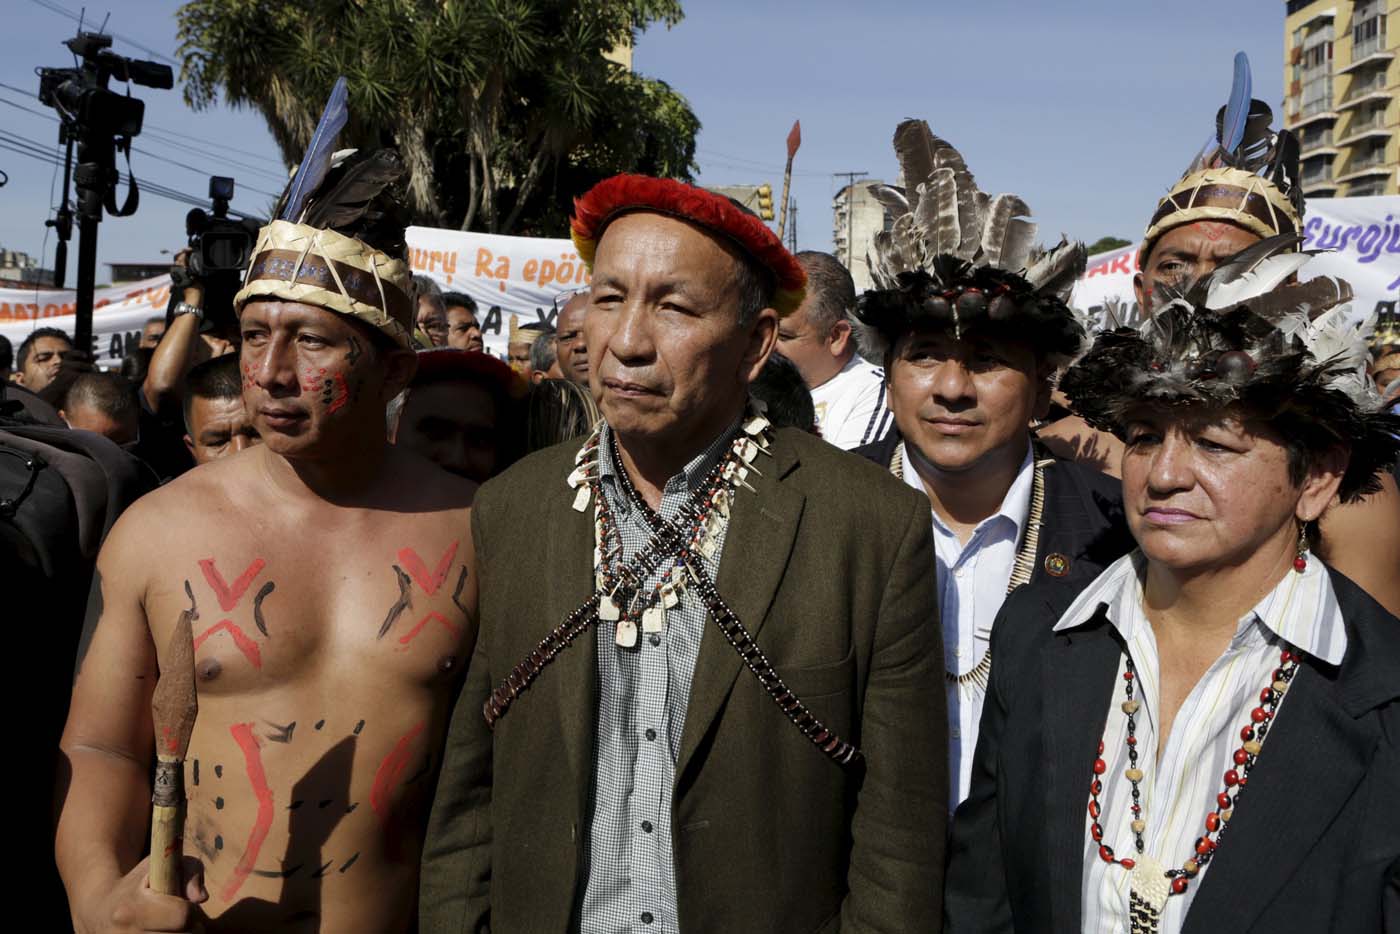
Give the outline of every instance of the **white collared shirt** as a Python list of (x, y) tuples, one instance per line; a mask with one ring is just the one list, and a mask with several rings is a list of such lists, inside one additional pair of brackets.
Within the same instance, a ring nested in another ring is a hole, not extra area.
[[(958, 676), (970, 672), (981, 662), (988, 649), (993, 622), (1004, 601), (1028, 515), (1034, 472), (1031, 448), (1028, 440), (1026, 455), (997, 512), (980, 522), (964, 545), (934, 511), (932, 524), (946, 671)], [(970, 785), (972, 760), (985, 696), (984, 688), (970, 680), (961, 684), (947, 683), (949, 746), (950, 813), (967, 797)], [(906, 442), (903, 473), (907, 484), (928, 495), (909, 455)]]
[(876, 442), (884, 438), (893, 424), (893, 417), (886, 406), (886, 390), (884, 370), (867, 362), (857, 354), (832, 378), (811, 390), (817, 421), (824, 440), (845, 450)]
[[(1332, 665), (1339, 665), (1348, 647), (1345, 627), (1328, 573), (1320, 560), (1310, 557), (1303, 572), (1290, 571), (1239, 623), (1233, 639), (1184, 700), (1158, 759), (1160, 675), (1155, 635), (1142, 607), (1146, 559), (1136, 550), (1108, 567), (1076, 600), (1055, 625), (1056, 632), (1071, 629), (1092, 618), (1100, 604), (1107, 604), (1106, 614), (1132, 656), (1136, 672), (1134, 698), (1141, 703), (1136, 722), (1146, 852), (1166, 869), (1178, 869), (1194, 852), (1195, 841), (1205, 833), (1204, 820), (1215, 808), (1226, 770), (1235, 768), (1232, 756), (1241, 744), (1240, 732), (1279, 663), (1281, 650), (1290, 645)], [(1106, 767), (1100, 800), (1104, 841), (1120, 857), (1137, 857), (1131, 826), (1131, 786), (1123, 773), (1129, 766), (1126, 743), (1127, 718), (1123, 711), (1125, 657), (1116, 673), (1103, 742)], [(1130, 873), (1120, 865), (1103, 862), (1090, 836), (1087, 810), (1093, 763), (1087, 760), (1082, 766), (1085, 808), (1082, 892), (1082, 931), (1103, 934), (1127, 932)], [(1207, 863), (1183, 894), (1168, 897), (1160, 922), (1160, 934), (1180, 932), (1192, 900), (1209, 868)], [(1287, 721), (1287, 692), (1274, 713)], [(1269, 756), (1267, 736), (1259, 757)], [(1227, 833), (1219, 846), (1232, 845)], [(1238, 806), (1251, 807), (1246, 795)]]

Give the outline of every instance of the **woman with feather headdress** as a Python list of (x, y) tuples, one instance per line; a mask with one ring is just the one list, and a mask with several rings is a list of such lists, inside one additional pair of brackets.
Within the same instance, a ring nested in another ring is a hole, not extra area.
[(1309, 256), (1294, 252), (1297, 237), (1285, 232), (1229, 257), (1188, 289), (1158, 285), (1152, 317), (1139, 327), (1109, 331), (1066, 373), (1061, 385), (1077, 414), (1124, 439), (1123, 494), (1127, 522), (1139, 547), (1097, 577), (1054, 622), (1033, 594), (1011, 596), (1007, 609), (1022, 625), (999, 628), (971, 795), (956, 817), (945, 901), (949, 931), (1313, 932), (1381, 930), (1384, 897), (1400, 866), (1400, 719), (1400, 621), (1310, 549), (1312, 526), (1335, 496), (1348, 501), (1373, 489), (1400, 449), (1400, 419), (1384, 412), (1366, 374), (1366, 349), (1343, 304), (1348, 290), (1336, 280), (1292, 281)]
[[(1157, 286), (1165, 285), (1185, 290), (1232, 255), (1268, 237), (1302, 234), (1305, 210), (1299, 167), (1299, 143), (1291, 131), (1271, 129), (1272, 111), (1264, 101), (1252, 99), (1252, 80), (1248, 59), (1242, 51), (1235, 56), (1233, 85), (1229, 99), (1216, 113), (1213, 134), (1182, 177), (1157, 204), (1141, 243), (1134, 286), (1141, 314), (1151, 314), (1158, 299)], [(1400, 613), (1400, 491), (1393, 476), (1381, 478), (1380, 489), (1350, 504), (1332, 503), (1319, 521), (1315, 549), (1331, 564), (1348, 575), (1393, 613)], [(1090, 447), (1095, 435), (1082, 430), (1069, 443)], [(1298, 250), (1299, 236), (1288, 249)]]
[(1006, 593), (1025, 583), (1065, 601), (1129, 546), (1113, 480), (1068, 460), (1052, 458), (1034, 443), (1029, 425), (1044, 416), (1055, 375), (1082, 347), (1084, 327), (1063, 299), (1084, 267), (1084, 246), (1064, 242), (1048, 252), (1034, 249), (1036, 229), (1025, 201), (1013, 194), (990, 196), (980, 191), (960, 154), (919, 119), (900, 123), (893, 138), (907, 188), (873, 187), (873, 191), (897, 216), (890, 231), (875, 235), (870, 265), (881, 288), (865, 292), (855, 312), (868, 332), (865, 342), (883, 357), (888, 404), (897, 427), (886, 440), (857, 450), (893, 472), (931, 502), (949, 720), (950, 813), (967, 795), (991, 657), (989, 641)]

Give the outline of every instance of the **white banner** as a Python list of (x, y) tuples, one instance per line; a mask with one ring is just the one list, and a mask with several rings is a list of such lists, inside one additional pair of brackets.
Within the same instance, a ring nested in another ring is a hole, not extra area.
[[(504, 358), (511, 314), (522, 324), (538, 321), (554, 325), (554, 299), (560, 292), (588, 285), (589, 275), (570, 240), (516, 237), (418, 227), (408, 229), (409, 258), (413, 271), (433, 278), (446, 291), (461, 291), (476, 299), (487, 350)], [(1400, 296), (1400, 195), (1360, 198), (1314, 199), (1307, 202), (1306, 249), (1332, 250), (1310, 262), (1306, 275), (1333, 275), (1350, 281), (1356, 295), (1352, 308), (1360, 316), (1395, 303)], [(169, 278), (158, 278), (97, 291), (95, 298), (93, 351), (104, 365), (113, 365), (136, 346), (143, 323), (152, 316), (163, 316), (169, 295)], [(74, 293), (70, 290), (0, 288), (0, 331), (16, 345), (36, 327), (57, 327), (72, 334)], [(1090, 258), (1086, 274), (1075, 287), (1070, 304), (1097, 317), (1109, 297), (1134, 305), (1133, 277), (1136, 272), (1137, 244)]]
[(413, 272), (434, 278), (445, 292), (456, 291), (470, 295), (478, 304), (478, 319), (488, 351), (504, 358), (511, 314), (517, 316), (520, 325), (538, 321), (553, 326), (555, 322), (554, 298), (561, 292), (588, 285), (589, 275), (571, 240), (517, 237), (419, 227), (408, 228), (409, 259)]
[[(1357, 319), (1395, 304), (1400, 297), (1400, 195), (1307, 200), (1304, 249), (1333, 251), (1317, 256), (1303, 270), (1304, 279), (1326, 274), (1349, 281), (1355, 294), (1351, 307)], [(1137, 312), (1132, 280), (1137, 272), (1138, 243), (1089, 258), (1085, 276), (1075, 285), (1070, 304), (1100, 320), (1107, 299), (1118, 299)]]
[[(413, 271), (431, 276), (446, 291), (462, 291), (476, 300), (487, 350), (504, 358), (511, 314), (517, 315), (521, 325), (538, 320), (554, 325), (554, 298), (559, 292), (588, 284), (588, 274), (570, 240), (515, 237), (417, 227), (408, 229), (409, 258)], [(95, 292), (92, 349), (103, 366), (115, 365), (137, 345), (142, 327), (149, 318), (164, 315), (169, 296), (169, 279), (165, 276)], [(0, 331), (17, 347), (27, 334), (40, 327), (56, 327), (71, 335), (75, 327), (73, 290), (0, 288)]]
[[(155, 316), (164, 319), (170, 291), (170, 281), (168, 275), (139, 282), (95, 290), (94, 301), (92, 350), (102, 366), (113, 366), (137, 346), (144, 323)], [(72, 336), (75, 326), (75, 293), (71, 290), (20, 288), (0, 288), (0, 333), (9, 338), (16, 350), (23, 339), (33, 330), (44, 327), (57, 327)]]

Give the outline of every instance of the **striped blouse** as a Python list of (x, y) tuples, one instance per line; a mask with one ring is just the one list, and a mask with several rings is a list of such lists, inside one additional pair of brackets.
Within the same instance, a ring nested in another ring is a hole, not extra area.
[[(1208, 669), (1183, 702), (1159, 757), (1159, 662), (1153, 629), (1144, 612), (1142, 587), (1147, 561), (1136, 551), (1112, 564), (1079, 596), (1054, 627), (1056, 631), (1070, 629), (1090, 619), (1100, 603), (1107, 604), (1107, 616), (1131, 654), (1138, 678), (1134, 696), (1141, 704), (1136, 720), (1143, 813), (1145, 852), (1165, 868), (1178, 868), (1192, 854), (1196, 839), (1204, 833), (1204, 817), (1211, 811), (1240, 742), (1239, 733), (1278, 664), (1281, 649), (1290, 645), (1332, 665), (1340, 664), (1348, 644), (1343, 621), (1325, 566), (1314, 557), (1301, 573), (1292, 570), (1241, 620), (1227, 649)], [(1129, 766), (1126, 743), (1127, 717), (1121, 711), (1126, 657), (1120, 664), (1103, 739), (1106, 767), (1100, 799), (1103, 840), (1120, 856), (1136, 856), (1131, 824), (1131, 785), (1123, 774)], [(1082, 888), (1082, 931), (1103, 934), (1128, 931), (1129, 872), (1120, 865), (1103, 862), (1090, 836), (1088, 807), (1092, 762), (1084, 762), (1085, 825)], [(1180, 932), (1194, 896), (1210, 867), (1207, 863), (1185, 892), (1168, 898), (1159, 923), (1162, 934)], [(1286, 693), (1275, 714), (1287, 718)], [(1239, 807), (1250, 807), (1247, 793), (1240, 797)], [(1267, 738), (1259, 758), (1268, 759)], [(1219, 845), (1231, 846), (1227, 834)]]

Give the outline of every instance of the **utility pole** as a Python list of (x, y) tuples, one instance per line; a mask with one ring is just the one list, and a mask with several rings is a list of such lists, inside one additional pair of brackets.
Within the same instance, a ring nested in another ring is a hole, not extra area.
[(845, 187), (847, 195), (847, 232), (845, 265), (848, 271), (852, 271), (853, 257), (853, 188), (855, 179), (868, 175), (866, 171), (853, 171), (849, 172), (833, 173), (833, 178), (844, 178), (848, 181)]
[(790, 225), (788, 229), (788, 236), (789, 250), (795, 253), (797, 249), (797, 205), (795, 195), (789, 199), (788, 215), (790, 219)]

